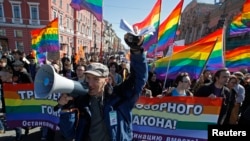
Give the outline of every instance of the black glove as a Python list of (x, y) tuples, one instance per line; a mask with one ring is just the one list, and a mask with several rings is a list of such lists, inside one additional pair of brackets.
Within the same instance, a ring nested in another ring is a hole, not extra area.
[(131, 50), (136, 51), (138, 51), (142, 49), (142, 46), (144, 38), (143, 36), (136, 36), (130, 33), (127, 33), (124, 37), (124, 39), (126, 43), (131, 49)]

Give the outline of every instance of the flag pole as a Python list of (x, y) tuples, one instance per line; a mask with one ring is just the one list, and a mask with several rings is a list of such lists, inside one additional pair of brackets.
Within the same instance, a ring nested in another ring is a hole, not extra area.
[[(172, 59), (173, 51), (170, 56), (170, 58), (168, 62), (168, 65), (165, 78), (164, 83), (162, 90), (162, 93), (165, 88), (166, 83), (167, 79), (167, 77), (170, 65)], [(172, 50), (174, 48), (175, 44), (174, 40), (171, 46), (172, 46)], [(182, 2), (181, 6), (181, 10), (184, 2), (184, 1), (185, 0), (182, 0), (178, 3)], [(176, 32), (175, 30), (175, 34), (173, 39), (177, 38), (176, 37)], [(180, 19), (180, 15), (178, 18), (178, 23)], [(181, 15), (181, 12), (180, 13)]]
[[(171, 52), (170, 57), (168, 61), (168, 64), (166, 72), (165, 77), (164, 83), (162, 89), (162, 93), (164, 91), (167, 79), (169, 69), (172, 58), (173, 54), (173, 51)], [(172, 50), (173, 50), (175, 44), (176, 43), (173, 43), (170, 48), (172, 48)]]
[(226, 34), (227, 26), (225, 25), (226, 21), (226, 18), (223, 26), (222, 39), (222, 47), (223, 45), (222, 56), (223, 66), (226, 67), (225, 63), (225, 59), (224, 56), (225, 58), (226, 46)]
[(199, 76), (198, 79), (200, 79), (202, 73), (204, 72), (207, 65), (209, 59), (213, 51), (218, 40), (218, 37), (217, 37), (213, 46), (213, 48), (208, 57), (205, 63)]
[[(100, 47), (99, 60), (104, 61), (102, 60), (103, 58), (103, 51), (102, 53), (103, 47), (103, 19), (102, 17), (101, 24), (101, 43)], [(102, 9), (102, 15), (103, 13), (103, 7)], [(102, 0), (102, 4), (103, 6), (103, 2)], [(102, 16), (103, 18), (103, 15)]]
[(99, 60), (102, 61), (103, 61), (103, 51), (102, 53), (103, 47), (103, 22), (101, 22), (101, 42), (99, 56)]

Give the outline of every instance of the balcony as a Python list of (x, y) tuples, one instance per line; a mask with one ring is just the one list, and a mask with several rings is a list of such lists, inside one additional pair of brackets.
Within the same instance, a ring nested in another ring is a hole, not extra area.
[(20, 18), (12, 18), (12, 23), (17, 24), (22, 24), (23, 22), (24, 21)]
[(40, 20), (38, 20), (30, 19), (29, 22), (29, 24), (34, 25), (40, 25)]
[(1, 23), (6, 22), (6, 19), (4, 17), (0, 17), (0, 22), (3, 22)]

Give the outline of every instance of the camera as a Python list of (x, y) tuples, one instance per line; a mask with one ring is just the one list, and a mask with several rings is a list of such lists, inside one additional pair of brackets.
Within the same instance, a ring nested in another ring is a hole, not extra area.
[(131, 34), (128, 34), (128, 39), (127, 37), (128, 42), (137, 44), (139, 41), (140, 40), (138, 36), (135, 36)]
[(142, 44), (142, 42), (139, 46), (138, 44), (140, 41), (140, 36), (136, 36), (130, 33), (128, 33), (127, 36), (127, 38), (125, 38), (125, 41), (130, 48), (135, 49), (140, 49), (140, 48)]

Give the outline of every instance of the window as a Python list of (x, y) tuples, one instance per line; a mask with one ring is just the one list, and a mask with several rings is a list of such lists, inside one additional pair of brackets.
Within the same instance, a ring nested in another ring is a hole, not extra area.
[(24, 50), (24, 45), (22, 41), (16, 41), (16, 49), (21, 51), (22, 53)]
[(52, 17), (53, 19), (57, 18), (57, 13), (54, 9), (53, 11), (53, 15)]
[(28, 2), (30, 13), (30, 18), (29, 23), (32, 24), (40, 24), (39, 15), (39, 4), (41, 3), (32, 2)]
[(73, 20), (70, 20), (70, 29), (73, 30), (73, 24), (74, 26)]
[(19, 38), (23, 37), (23, 33), (22, 30), (14, 30), (14, 33), (15, 37), (21, 37)]
[(56, 0), (53, 0), (53, 3), (56, 4)]
[(66, 28), (69, 29), (69, 19), (67, 18), (66, 24)]
[(81, 24), (82, 23), (78, 22), (78, 32), (81, 32)]
[(14, 5), (12, 6), (13, 10), (13, 17), (19, 19), (21, 18), (20, 5)]
[(0, 18), (4, 18), (4, 16), (3, 5), (4, 4), (0, 3)]
[(60, 36), (60, 42), (63, 43), (63, 36)]
[(59, 25), (62, 26), (63, 24), (63, 15), (61, 13), (59, 16)]
[(62, 8), (62, 0), (60, 0), (60, 2), (59, 7)]
[(30, 10), (31, 8), (31, 19), (36, 20), (38, 20), (38, 10), (37, 6), (31, 6)]
[(0, 36), (6, 36), (6, 32), (5, 29), (0, 29)]
[(21, 3), (23, 2), (19, 1), (9, 1), (11, 4), (12, 11), (12, 15), (13, 19), (12, 17), (12, 23), (18, 23), (19, 24), (23, 22), (21, 12)]

